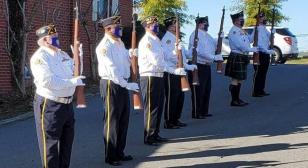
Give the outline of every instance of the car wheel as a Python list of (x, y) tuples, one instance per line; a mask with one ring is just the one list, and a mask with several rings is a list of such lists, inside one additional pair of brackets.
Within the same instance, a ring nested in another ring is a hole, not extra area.
[(282, 54), (279, 48), (274, 47), (273, 49), (275, 52), (275, 59), (276, 63), (283, 63), (281, 62), (285, 63), (285, 61), (283, 62)]

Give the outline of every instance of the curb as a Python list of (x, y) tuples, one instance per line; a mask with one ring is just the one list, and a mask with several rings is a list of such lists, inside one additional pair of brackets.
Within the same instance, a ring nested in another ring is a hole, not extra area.
[(15, 117), (7, 119), (1, 120), (0, 121), (0, 126), (1, 126), (17, 121), (25, 120), (34, 116), (34, 113), (32, 112), (27, 112), (27, 113), (19, 115)]

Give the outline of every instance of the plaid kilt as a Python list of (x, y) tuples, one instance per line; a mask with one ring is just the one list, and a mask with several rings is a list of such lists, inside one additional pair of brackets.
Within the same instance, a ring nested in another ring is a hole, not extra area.
[(228, 76), (235, 79), (241, 80), (245, 80), (247, 77), (247, 65), (248, 65), (250, 61), (248, 55), (244, 55), (236, 53), (231, 52), (227, 60), (227, 62), (225, 70), (225, 76)]

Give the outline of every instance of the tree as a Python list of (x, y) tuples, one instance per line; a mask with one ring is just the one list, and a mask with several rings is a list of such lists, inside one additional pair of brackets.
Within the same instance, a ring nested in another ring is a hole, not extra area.
[(140, 18), (141, 20), (148, 16), (157, 16), (160, 24), (163, 24), (163, 21), (167, 18), (176, 14), (178, 14), (180, 19), (181, 24), (186, 23), (190, 23), (190, 18), (193, 17), (185, 13), (187, 10), (187, 6), (185, 0), (137, 0), (135, 2), (139, 8), (140, 10)]
[(257, 15), (258, 11), (258, 3), (262, 4), (261, 5), (261, 11), (264, 12), (267, 17), (268, 21), (272, 20), (273, 14), (272, 10), (275, 6), (276, 11), (275, 18), (275, 25), (277, 25), (283, 21), (290, 19), (281, 12), (282, 6), (282, 2), (286, 1), (288, 0), (233, 0), (234, 6), (230, 9), (234, 11), (239, 11), (243, 10), (244, 11), (247, 18), (245, 22), (245, 26), (251, 26), (256, 24), (256, 20), (254, 17)]

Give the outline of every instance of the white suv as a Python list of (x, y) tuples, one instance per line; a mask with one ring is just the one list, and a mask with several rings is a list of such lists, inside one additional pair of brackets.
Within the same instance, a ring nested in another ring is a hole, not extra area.
[[(291, 33), (288, 28), (280, 27), (275, 27), (276, 31), (274, 41), (274, 49), (276, 53), (275, 60), (276, 58), (276, 62), (281, 63), (285, 63), (288, 57), (289, 58), (295, 58), (298, 56), (299, 52), (298, 47), (297, 40), (296, 36)], [(226, 36), (223, 41), (222, 50), (222, 54), (225, 58), (226, 57), (230, 54), (230, 49), (229, 45), (228, 36)], [(253, 31), (254, 27), (244, 27), (243, 29), (250, 35)], [(270, 31), (271, 26), (267, 26), (267, 29)]]

